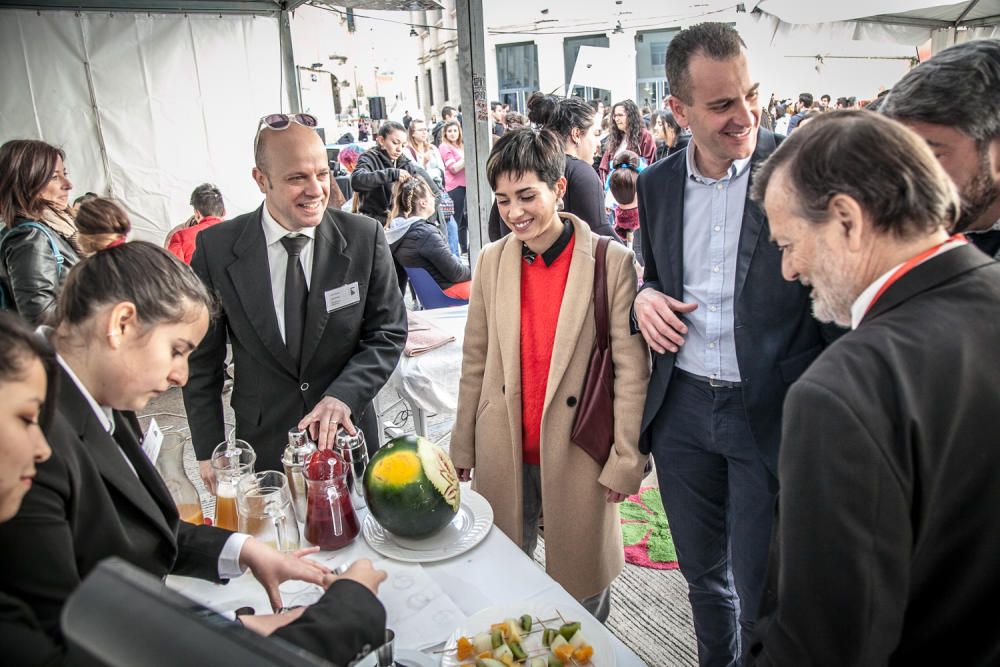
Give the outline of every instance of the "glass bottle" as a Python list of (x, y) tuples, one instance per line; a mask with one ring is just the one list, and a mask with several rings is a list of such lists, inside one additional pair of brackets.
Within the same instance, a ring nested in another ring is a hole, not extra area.
[(183, 460), (185, 444), (189, 439), (176, 432), (165, 432), (163, 438), (163, 442), (155, 466), (177, 507), (181, 520), (198, 525), (204, 522), (200, 498), (196, 488), (187, 476), (184, 469)]
[(288, 443), (283, 453), (282, 460), (284, 470), (291, 493), (293, 503), (298, 521), (304, 522), (306, 518), (307, 503), (306, 482), (303, 473), (303, 467), (308, 456), (317, 449), (315, 443), (310, 439), (307, 430), (289, 430), (288, 435)]

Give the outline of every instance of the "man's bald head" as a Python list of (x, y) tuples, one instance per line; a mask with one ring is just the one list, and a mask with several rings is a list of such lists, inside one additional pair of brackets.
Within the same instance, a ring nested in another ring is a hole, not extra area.
[(256, 169), (265, 174), (269, 174), (275, 152), (285, 150), (291, 147), (303, 147), (311, 144), (320, 148), (325, 153), (325, 146), (315, 129), (306, 127), (297, 123), (291, 122), (284, 130), (275, 130), (265, 126), (260, 131), (257, 138), (254, 157)]

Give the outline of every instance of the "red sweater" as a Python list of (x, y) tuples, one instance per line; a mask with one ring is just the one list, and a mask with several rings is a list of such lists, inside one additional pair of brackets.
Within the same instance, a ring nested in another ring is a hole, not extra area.
[(521, 274), (521, 307), (520, 350), (521, 364), (523, 463), (540, 465), (540, 436), (542, 417), (555, 335), (575, 242), (575, 235), (551, 265), (547, 266), (540, 255), (531, 265), (522, 261)]

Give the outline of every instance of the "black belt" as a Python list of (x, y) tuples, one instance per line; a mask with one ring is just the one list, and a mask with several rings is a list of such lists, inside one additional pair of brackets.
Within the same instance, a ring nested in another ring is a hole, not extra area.
[(730, 381), (703, 376), (691, 373), (675, 366), (674, 369), (675, 373), (689, 379), (706, 384), (712, 388), (721, 389), (736, 389), (741, 387), (741, 382)]

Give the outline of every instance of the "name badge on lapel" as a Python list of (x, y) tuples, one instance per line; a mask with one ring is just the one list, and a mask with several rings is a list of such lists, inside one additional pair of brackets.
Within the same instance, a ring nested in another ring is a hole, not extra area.
[(164, 437), (162, 431), (154, 419), (151, 419), (149, 426), (141, 444), (141, 449), (150, 461), (155, 465)]
[(356, 304), (360, 302), (360, 293), (358, 281), (325, 291), (325, 297), (326, 309), (328, 313)]

